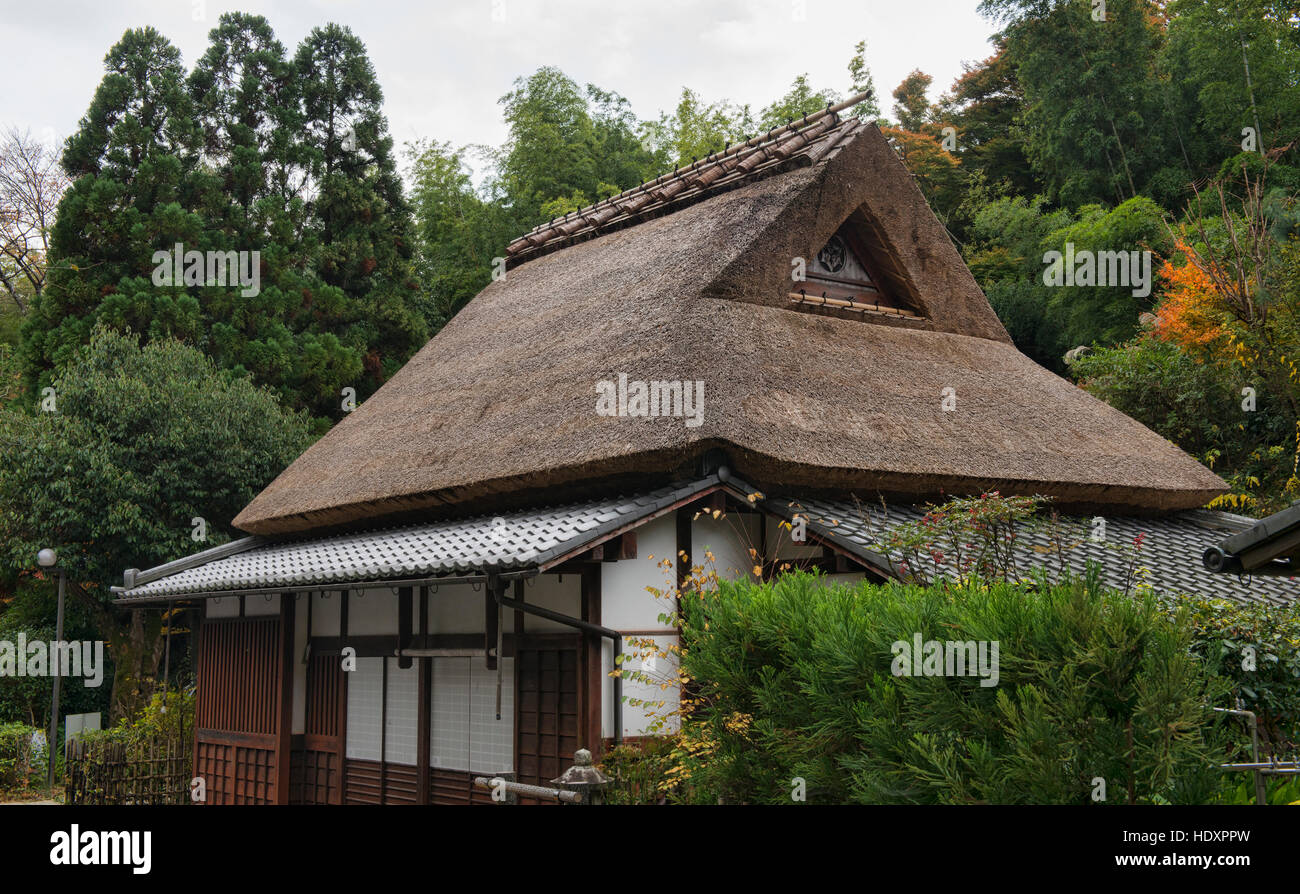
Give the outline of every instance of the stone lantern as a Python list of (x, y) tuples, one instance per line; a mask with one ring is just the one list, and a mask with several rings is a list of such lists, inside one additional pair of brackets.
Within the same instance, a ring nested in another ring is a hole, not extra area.
[(603, 792), (614, 780), (604, 774), (594, 766), (591, 752), (586, 749), (579, 749), (574, 756), (574, 764), (560, 776), (552, 780), (553, 784), (581, 794), (583, 804), (603, 804)]

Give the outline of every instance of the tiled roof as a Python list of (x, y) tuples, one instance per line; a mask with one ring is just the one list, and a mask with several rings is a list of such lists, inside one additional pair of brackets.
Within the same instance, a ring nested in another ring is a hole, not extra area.
[[(554, 507), (290, 541), (250, 538), (135, 575), (137, 583), (120, 591), (121, 600), (159, 601), (245, 592), (260, 592), (539, 569), (544, 570), (616, 531), (638, 525), (719, 486), (719, 478), (713, 475), (692, 483), (663, 488), (636, 496), (594, 500)], [(1054, 529), (1041, 519), (1021, 526), (1014, 557), (1021, 577), (1041, 568), (1054, 575), (1064, 566), (1082, 574), (1090, 562), (1098, 563), (1104, 583), (1119, 590), (1132, 589), (1130, 563), (1137, 571), (1137, 581), (1169, 595), (1196, 594), (1250, 602), (1287, 603), (1300, 596), (1300, 580), (1276, 577), (1245, 579), (1205, 571), (1201, 554), (1226, 536), (1248, 529), (1253, 520), (1218, 512), (1189, 511), (1157, 517), (1105, 516), (1105, 542), (1093, 541), (1093, 518), (1062, 517)], [(918, 506), (860, 504), (850, 500), (757, 495), (762, 508), (789, 519), (797, 513), (807, 519), (809, 530), (887, 574), (895, 568), (882, 542), (890, 529), (922, 518), (925, 510)], [(743, 500), (758, 491), (733, 477), (726, 488)], [(1140, 534), (1143, 542), (1135, 554), (1131, 546)], [(939, 573), (952, 572), (946, 558)]]
[(681, 169), (541, 225), (508, 245), (506, 255), (510, 266), (593, 236), (630, 226), (642, 220), (668, 212), (724, 190), (797, 166), (814, 164), (832, 153), (835, 147), (866, 125), (854, 118), (840, 120), (838, 113), (866, 99), (865, 93), (822, 111), (696, 161)]
[(1215, 572), (1238, 573), (1242, 571), (1286, 574), (1300, 568), (1300, 500), (1289, 507), (1254, 523), (1248, 528), (1225, 539), (1205, 556), (1206, 567)]
[(587, 501), (564, 506), (291, 541), (272, 542), (254, 538), (189, 557), (184, 569), (158, 577), (168, 566), (137, 574), (145, 582), (119, 590), (121, 600), (183, 598), (246, 591), (338, 586), (348, 583), (422, 579), (446, 575), (495, 573), (545, 567), (619, 529), (650, 518), (718, 483), (715, 477), (686, 485), (668, 487), (631, 497)]
[[(1013, 557), (1020, 576), (1026, 576), (1033, 570), (1044, 569), (1054, 576), (1066, 565), (1073, 573), (1082, 574), (1090, 562), (1098, 563), (1104, 583), (1118, 590), (1134, 589), (1134, 583), (1149, 585), (1155, 592), (1170, 595), (1201, 595), (1247, 602), (1289, 603), (1300, 596), (1300, 578), (1264, 577), (1240, 577), (1210, 573), (1202, 566), (1202, 553), (1221, 539), (1253, 525), (1253, 520), (1225, 513), (1197, 510), (1152, 517), (1105, 515), (1104, 541), (1093, 541), (1094, 517), (1061, 517), (1054, 528), (1042, 517), (1020, 526)], [(783, 516), (803, 515), (811, 529), (879, 568), (892, 567), (881, 542), (890, 529), (923, 518), (924, 508), (904, 505), (858, 504), (850, 500), (807, 499), (784, 496), (767, 499), (767, 507)], [(952, 559), (946, 556), (937, 569), (940, 575), (952, 575)], [(1130, 580), (1130, 562), (1135, 570), (1136, 581)], [(1141, 534), (1141, 546), (1135, 550), (1132, 545)]]

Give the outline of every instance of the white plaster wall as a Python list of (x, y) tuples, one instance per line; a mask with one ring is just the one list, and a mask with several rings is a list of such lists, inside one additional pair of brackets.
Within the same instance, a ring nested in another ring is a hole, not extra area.
[(397, 614), (398, 600), (395, 590), (387, 588), (352, 592), (349, 597), (348, 620), (348, 635), (395, 635), (398, 631), (398, 619)]
[[(673, 611), (676, 605), (669, 599), (656, 597), (646, 589), (652, 586), (666, 593), (672, 591), (676, 583), (676, 516), (671, 513), (645, 524), (636, 530), (637, 558), (601, 564), (601, 622), (603, 626), (620, 631), (660, 631), (667, 627), (657, 616)], [(614, 736), (614, 682), (609, 676), (615, 667), (614, 644), (607, 638), (602, 638), (602, 686), (601, 709), (602, 737)], [(641, 735), (645, 722), (644, 711), (629, 706), (625, 701), (623, 705), (623, 735)], [(648, 696), (624, 678), (624, 695)], [(625, 639), (620, 641), (619, 653), (627, 650)], [(659, 567), (664, 558), (671, 562), (668, 568)]]
[(280, 595), (275, 593), (270, 595), (256, 595), (244, 597), (245, 603), (245, 616), (254, 617), (278, 615), (280, 611)]
[[(485, 585), (481, 585), (476, 593), (469, 584), (439, 585), (435, 593), (430, 586), (429, 601), (429, 631), (434, 634), (482, 633), (484, 629), (484, 613)], [(418, 617), (412, 629), (418, 631)]]
[(205, 617), (215, 619), (237, 617), (239, 613), (239, 597), (219, 597), (210, 599), (204, 601)]
[[(674, 589), (676, 582), (676, 524), (674, 515), (670, 514), (654, 520), (636, 530), (637, 558), (601, 564), (602, 581), (601, 620), (603, 625), (618, 630), (656, 630), (664, 627), (658, 616), (675, 608), (668, 600), (657, 598), (646, 589), (652, 586), (666, 592)], [(667, 569), (658, 566), (666, 558), (671, 563)]]
[[(676, 634), (638, 637), (642, 641), (653, 640), (659, 650), (668, 654), (662, 656), (651, 654), (644, 657), (625, 659), (623, 686), (623, 736), (640, 736), (675, 732), (678, 726), (675, 716), (663, 728), (651, 730), (651, 725), (655, 718), (676, 710), (679, 706), (680, 692), (674, 684), (662, 690), (658, 684), (675, 679), (677, 664), (676, 656), (666, 647), (678, 644), (680, 638)], [(625, 675), (634, 670), (651, 678), (644, 681), (630, 679)], [(638, 654), (650, 652), (647, 644), (637, 649)], [(638, 700), (650, 704), (631, 704)]]
[[(565, 575), (544, 574), (528, 579), (524, 585), (523, 598), (525, 602), (556, 611), (575, 618), (581, 618), (581, 574), (574, 573)], [(533, 615), (524, 614), (524, 629), (526, 633), (574, 633), (576, 629), (563, 624)], [(514, 629), (511, 610), (506, 610), (506, 630), (511, 633)], [(514, 593), (512, 585), (506, 592), (507, 597), (513, 597)], [(483, 630), (480, 622), (479, 630)]]
[(335, 591), (330, 592), (316, 593), (311, 594), (311, 636), (330, 637), (340, 636), (340, 615), (344, 597), (342, 593)]
[(750, 572), (756, 563), (755, 558), (748, 553), (751, 548), (757, 550), (760, 544), (759, 515), (752, 513), (745, 514), (730, 512), (717, 519), (708, 514), (702, 513), (693, 521), (690, 560), (692, 566), (701, 565), (708, 571), (710, 567), (706, 554), (713, 554), (712, 568), (721, 579), (736, 579), (749, 575), (751, 580), (755, 579)]

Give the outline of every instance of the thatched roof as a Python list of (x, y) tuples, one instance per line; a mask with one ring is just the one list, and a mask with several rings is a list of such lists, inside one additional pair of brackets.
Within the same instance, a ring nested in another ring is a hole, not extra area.
[[(1226, 488), (1220, 479), (1162, 438), (1019, 354), (905, 168), (876, 126), (850, 119), (831, 126), (740, 176), (733, 153), (697, 166), (685, 187), (634, 207), (635, 190), (603, 206), (570, 217), (568, 232), (549, 225), (513, 247), (509, 273), (483, 291), (382, 388), (297, 460), (235, 518), (236, 526), (257, 534), (278, 534), (433, 511), (479, 511), (488, 504), (515, 505), (606, 486), (648, 485), (695, 472), (704, 452), (721, 447), (737, 472), (758, 485), (920, 496), (989, 490), (1050, 495), (1063, 504), (1155, 510), (1198, 507)], [(792, 258), (812, 259), (847, 220), (869, 241), (880, 279), (922, 313), (918, 318), (792, 303)], [(597, 382), (630, 379), (704, 382), (704, 423), (692, 428), (679, 418), (619, 418), (596, 413)], [(945, 388), (955, 389), (956, 409), (943, 410)], [(701, 170), (724, 171), (702, 185)]]

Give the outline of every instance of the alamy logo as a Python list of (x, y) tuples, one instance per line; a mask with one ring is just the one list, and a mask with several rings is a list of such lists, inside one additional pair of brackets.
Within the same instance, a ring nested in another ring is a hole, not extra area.
[(890, 668), (894, 676), (979, 676), (981, 688), (997, 686), (1000, 677), (999, 664), (999, 641), (923, 641), (921, 633), (915, 633), (912, 642), (895, 641), (890, 648), (895, 657)]
[(20, 632), (15, 642), (0, 639), (0, 677), (84, 677), (83, 685), (87, 688), (97, 688), (102, 684), (104, 676), (103, 641), (80, 641), (47, 643), (41, 640), (28, 641), (25, 634)]
[(1074, 243), (1067, 241), (1064, 254), (1055, 250), (1044, 252), (1043, 263), (1047, 266), (1041, 279), (1046, 286), (1126, 287), (1130, 289), (1133, 297), (1148, 297), (1151, 292), (1151, 251), (1118, 251), (1104, 250), (1095, 252), (1088, 250), (1075, 251)]
[(182, 243), (177, 243), (172, 251), (161, 250), (153, 252), (152, 261), (156, 265), (152, 275), (152, 283), (157, 286), (240, 286), (242, 297), (254, 297), (260, 294), (260, 251), (185, 251)]
[(130, 865), (135, 875), (149, 874), (151, 867), (151, 831), (136, 832), (116, 831), (80, 831), (79, 825), (72, 823), (69, 832), (58, 831), (51, 835), (50, 861), (52, 865)]
[(617, 383), (606, 379), (597, 383), (595, 389), (597, 393), (596, 409), (597, 415), (615, 417), (666, 417), (685, 418), (685, 427), (698, 428), (704, 422), (704, 382), (699, 380), (693, 381), (629, 380), (626, 374), (620, 372)]

